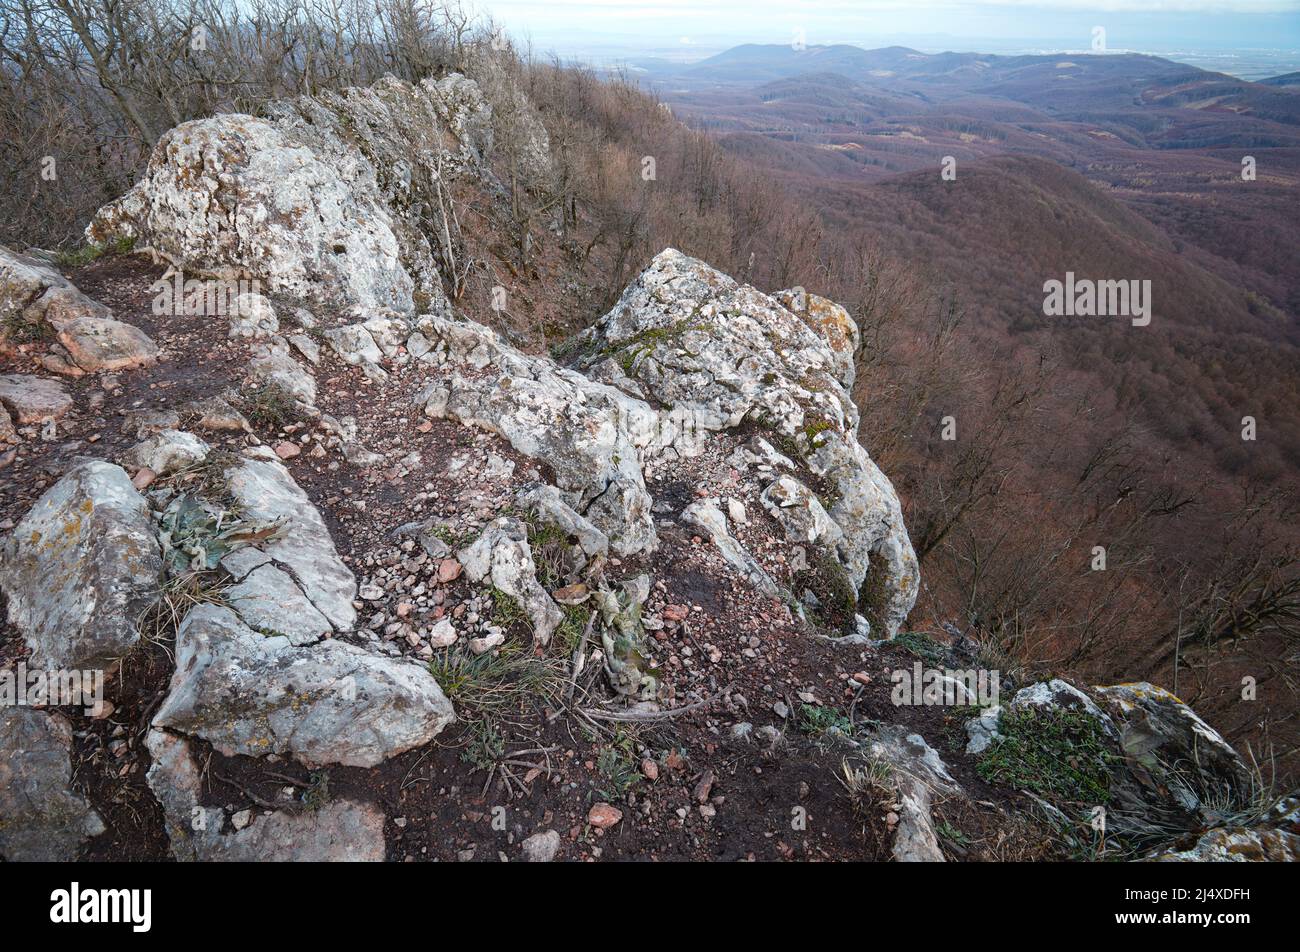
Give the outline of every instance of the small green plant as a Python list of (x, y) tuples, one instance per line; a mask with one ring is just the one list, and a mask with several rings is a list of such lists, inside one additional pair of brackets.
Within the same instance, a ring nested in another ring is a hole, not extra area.
[(833, 708), (816, 704), (802, 704), (798, 711), (797, 727), (803, 732), (815, 738), (820, 738), (835, 733), (847, 736), (852, 734), (852, 725), (848, 717)]
[(1002, 738), (994, 742), (977, 762), (977, 773), (987, 781), (1027, 790), (1055, 800), (1092, 805), (1105, 805), (1110, 799), (1110, 768), (1122, 759), (1111, 743), (1099, 721), (1085, 711), (1027, 708), (1003, 712), (999, 726)]
[(893, 640), (894, 644), (902, 648), (914, 656), (932, 665), (938, 665), (943, 661), (946, 653), (944, 648), (938, 641), (926, 634), (916, 631), (904, 631), (898, 633)]
[(458, 532), (445, 524), (437, 523), (432, 523), (425, 526), (422, 531), (446, 544), (453, 552), (468, 545), (473, 539), (468, 533)]
[(294, 398), (284, 388), (274, 383), (267, 383), (258, 387), (242, 391), (239, 400), (240, 408), (251, 424), (259, 429), (270, 430), (277, 430), (292, 419), (298, 410)]
[(487, 592), (491, 602), (491, 616), (493, 623), (507, 631), (517, 623), (524, 621), (526, 617), (517, 599), (492, 585)]
[(957, 845), (963, 847), (969, 846), (971, 841), (967, 835), (947, 822), (942, 820), (936, 827), (936, 832), (940, 837)]
[(554, 634), (554, 643), (557, 653), (562, 657), (571, 657), (582, 638), (591, 615), (591, 611), (580, 605), (562, 605), (563, 619)]
[(329, 804), (331, 798), (330, 789), (330, 776), (327, 770), (311, 773), (308, 785), (301, 794), (301, 801), (305, 811), (314, 812)]
[(57, 264), (62, 267), (78, 267), (92, 262), (106, 255), (113, 254), (129, 254), (134, 248), (137, 240), (133, 237), (126, 237), (113, 240), (104, 244), (88, 244), (79, 248), (58, 253), (55, 258)]
[(830, 421), (823, 418), (814, 418), (807, 423), (804, 428), (804, 434), (807, 438), (810, 444), (815, 446), (817, 436), (826, 431), (834, 428), (834, 426)]
[(159, 517), (159, 538), (165, 563), (173, 576), (215, 570), (223, 557), (235, 549), (254, 543), (276, 539), (284, 533), (284, 527), (279, 525), (257, 526), (243, 521), (237, 514), (188, 493), (182, 493), (173, 500)]
[(616, 734), (612, 742), (601, 749), (596, 762), (602, 781), (596, 792), (604, 800), (616, 801), (625, 798), (628, 792), (640, 782), (642, 778), (637, 759), (634, 753), (634, 739), (621, 729)]
[(504, 755), (506, 750), (506, 743), (504, 738), (499, 732), (492, 721), (484, 718), (467, 723), (468, 742), (461, 754), (462, 761), (478, 769), (487, 770), (494, 766)]
[(557, 588), (572, 569), (571, 546), (568, 535), (563, 529), (544, 519), (536, 510), (529, 510), (521, 516), (527, 528), (530, 548), (537, 567), (537, 576), (541, 584), (548, 589)]

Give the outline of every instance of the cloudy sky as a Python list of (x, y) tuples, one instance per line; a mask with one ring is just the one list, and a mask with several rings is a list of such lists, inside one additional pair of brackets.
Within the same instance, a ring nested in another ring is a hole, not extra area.
[(1105, 26), (1110, 48), (1142, 50), (1213, 49), (1292, 49), (1300, 47), (1300, 0), (948, 0), (642, 0), (479, 0), (478, 6), (486, 10), (516, 38), (527, 34), (541, 49), (575, 50), (597, 42), (662, 51), (725, 47), (742, 42), (788, 42), (795, 30), (803, 30), (809, 44), (847, 42), (870, 47), (899, 42), (925, 49), (976, 49), (991, 52), (1034, 46), (1065, 50), (1088, 48), (1093, 26)]

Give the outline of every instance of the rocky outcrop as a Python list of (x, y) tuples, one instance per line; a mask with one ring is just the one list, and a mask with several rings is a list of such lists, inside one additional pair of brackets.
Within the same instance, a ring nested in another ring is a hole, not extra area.
[(32, 665), (50, 668), (87, 669), (108, 668), (122, 658), (139, 639), (138, 619), (159, 595), (162, 563), (150, 510), (123, 469), (108, 463), (91, 461), (74, 468), (40, 498), (0, 548), (0, 587), (7, 597), (9, 618), (32, 648)]
[[(993, 749), (1002, 740), (1004, 711), (1067, 711), (1090, 718), (1097, 726), (1104, 743), (1108, 798), (1106, 809), (1108, 828), (1116, 834), (1142, 841), (1150, 838), (1152, 830), (1202, 832), (1216, 826), (1224, 813), (1246, 812), (1259, 793), (1252, 772), (1232, 746), (1173, 694), (1145, 682), (1098, 687), (1086, 691), (1058, 678), (1021, 688), (1009, 705), (989, 708), (967, 723), (968, 753), (982, 754)], [(1217, 840), (1212, 837), (1205, 846), (1208, 850)]]
[(643, 402), (556, 365), (550, 358), (529, 356), (501, 341), (493, 331), (468, 321), (430, 318), (420, 321), (419, 332), (429, 341), (430, 349), (420, 360), (437, 373), (415, 399), (429, 417), (450, 418), (500, 434), (519, 452), (545, 462), (554, 472), (554, 481), (568, 505), (606, 534), (615, 553), (626, 555), (652, 550), (658, 542), (639, 458), (659, 433), (659, 415)]
[(105, 831), (100, 818), (81, 795), (71, 788), (72, 770), (70, 759), (72, 730), (61, 716), (25, 707), (0, 707), (0, 857), (6, 861), (63, 862), (75, 859), (84, 841)]
[(86, 232), (94, 243), (132, 237), (177, 268), (211, 278), (257, 278), (270, 292), (346, 306), (390, 308), (404, 314), (447, 311), (437, 265), (447, 182), (468, 171), (478, 174), (492, 147), (492, 110), (473, 80), (454, 75), (413, 85), (388, 76), (371, 86), (269, 103), (262, 118), (231, 113), (185, 123), (165, 134), (153, 151), (143, 178), (126, 195), (100, 210)]
[(812, 477), (831, 485), (833, 499), (824, 507), (842, 533), (827, 544), (887, 637), (896, 632), (914, 603), (920, 582), (917, 564), (894, 488), (857, 441), (858, 411), (843, 383), (848, 332), (842, 328), (831, 337), (816, 330), (828, 322), (799, 318), (774, 298), (735, 281), (699, 261), (668, 248), (628, 288), (614, 308), (574, 342), (577, 366), (586, 370), (613, 360), (653, 405), (671, 411), (660, 418), (687, 421), (685, 429), (699, 431), (693, 440), (662, 432), (649, 451), (669, 458), (701, 452), (703, 432), (732, 430), (746, 423), (758, 425), (795, 454)]

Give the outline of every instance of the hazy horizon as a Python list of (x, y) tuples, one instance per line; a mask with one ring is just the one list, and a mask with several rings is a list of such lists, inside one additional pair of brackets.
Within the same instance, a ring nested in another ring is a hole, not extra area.
[(737, 0), (605, 0), (596, 3), (583, 0), (488, 0), (477, 6), (518, 42), (531, 44), (535, 52), (601, 65), (650, 58), (690, 63), (745, 43), (785, 44), (800, 36), (810, 46), (846, 43), (870, 49), (901, 44), (928, 53), (950, 51), (998, 54), (1074, 54), (1091, 51), (1094, 27), (1105, 28), (1107, 53), (1147, 53), (1253, 80), (1300, 69), (1300, 0), (1223, 3), (1193, 1), (1109, 0), (1093, 7), (1068, 1), (1023, 3), (1006, 0), (944, 0), (914, 3), (817, 0), (801, 3), (741, 2)]

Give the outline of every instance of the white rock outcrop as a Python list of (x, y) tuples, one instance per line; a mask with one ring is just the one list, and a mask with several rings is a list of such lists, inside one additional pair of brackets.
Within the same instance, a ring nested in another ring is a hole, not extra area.
[[(663, 418), (685, 420), (703, 432), (731, 430), (746, 422), (757, 424), (796, 450), (808, 472), (833, 487), (834, 500), (824, 508), (843, 533), (828, 546), (867, 602), (887, 638), (896, 633), (914, 603), (919, 587), (919, 570), (895, 490), (858, 441), (859, 414), (845, 385), (847, 342), (854, 337), (842, 326), (848, 315), (836, 312), (836, 321), (799, 318), (775, 298), (737, 282), (700, 261), (668, 248), (629, 286), (613, 309), (574, 341), (578, 368), (589, 368), (613, 359), (653, 405), (665, 410)], [(698, 453), (702, 439), (665, 439), (662, 434), (652, 449), (663, 455)], [(825, 323), (836, 329), (834, 339), (813, 329)]]
[(500, 434), (519, 452), (542, 461), (554, 470), (554, 481), (567, 504), (607, 535), (612, 550), (622, 556), (651, 550), (658, 544), (640, 457), (659, 431), (659, 415), (642, 401), (555, 364), (550, 358), (527, 355), (503, 342), (494, 332), (476, 323), (431, 317), (420, 321), (420, 331), (432, 347), (420, 361), (434, 371), (428, 384), (415, 398), (428, 417), (450, 418)]
[(492, 110), (472, 79), (457, 75), (412, 84), (387, 76), (371, 86), (268, 103), (264, 118), (228, 113), (181, 124), (164, 135), (154, 149), (143, 177), (126, 195), (101, 209), (86, 232), (93, 242), (132, 238), (177, 268), (204, 278), (258, 278), (270, 293), (333, 304), (390, 309), (403, 314), (447, 311), (437, 265), (443, 210), (439, 194), (448, 181), (464, 173), (482, 174), (481, 164), (492, 148)]

